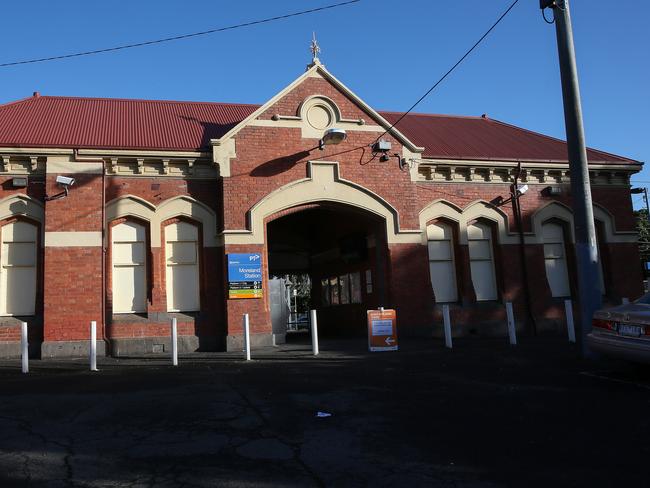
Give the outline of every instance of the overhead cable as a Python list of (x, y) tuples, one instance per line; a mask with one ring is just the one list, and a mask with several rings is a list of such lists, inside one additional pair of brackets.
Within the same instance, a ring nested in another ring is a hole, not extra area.
[(25, 60), (4, 63), (0, 63), (0, 68), (21, 65), (52, 61), (111, 52), (133, 48), (146, 46), (212, 34), (276, 21), (344, 6), (359, 2), (362, 0), (351, 0), (343, 2), (329, 5), (268, 18), (238, 24), (209, 30), (153, 40), (101, 49), (47, 57)]
[(427, 90), (424, 94), (385, 131), (378, 137), (375, 142), (388, 133), (409, 113), (427, 97), (435, 88), (465, 60), (469, 55), (492, 31), (506, 16), (513, 8), (517, 4), (519, 0), (515, 0), (501, 15), (496, 21), (478, 40), (436, 83)]

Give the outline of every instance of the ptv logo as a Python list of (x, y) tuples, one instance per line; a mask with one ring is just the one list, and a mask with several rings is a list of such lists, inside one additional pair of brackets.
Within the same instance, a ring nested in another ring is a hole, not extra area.
[(260, 259), (260, 255), (258, 254), (254, 254), (249, 256), (249, 261), (256, 261)]

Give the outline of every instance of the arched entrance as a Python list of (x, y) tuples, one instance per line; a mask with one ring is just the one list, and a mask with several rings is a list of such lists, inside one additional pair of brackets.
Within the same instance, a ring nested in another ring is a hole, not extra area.
[[(266, 222), (266, 231), (268, 274), (271, 291), (271, 310), (276, 336), (282, 335), (281, 322), (286, 319), (280, 307), (290, 306), (293, 312), (297, 307), (298, 316), (292, 316), (291, 321), (304, 319), (310, 308), (318, 310), (319, 334), (328, 337), (366, 336), (366, 311), (386, 303), (388, 290), (386, 284), (387, 263), (386, 222), (380, 216), (349, 205), (331, 202), (317, 202), (288, 209), (269, 217)], [(297, 278), (301, 283), (300, 296), (291, 296)], [(309, 283), (306, 293), (304, 282)], [(279, 281), (288, 278), (289, 283)], [(282, 291), (289, 291), (282, 297)]]

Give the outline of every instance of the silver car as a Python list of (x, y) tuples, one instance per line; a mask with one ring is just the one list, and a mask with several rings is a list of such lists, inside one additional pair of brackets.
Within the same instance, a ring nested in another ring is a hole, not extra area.
[(650, 363), (650, 292), (633, 302), (604, 310), (599, 310), (594, 313), (592, 324), (593, 328), (587, 339), (588, 344), (591, 349), (604, 355), (613, 356), (637, 362)]

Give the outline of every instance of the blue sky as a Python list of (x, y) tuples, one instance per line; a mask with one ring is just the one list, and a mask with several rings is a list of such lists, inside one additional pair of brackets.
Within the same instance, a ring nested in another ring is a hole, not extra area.
[[(33, 91), (56, 95), (262, 103), (303, 72), (310, 59), (309, 46), (312, 31), (316, 31), (322, 50), (321, 59), (330, 71), (376, 109), (404, 111), (468, 49), (509, 4), (512, 0), (400, 0), (363, 0), (356, 4), (292, 19), (182, 41), (81, 58), (0, 69), (0, 103), (30, 96)], [(198, 0), (118, 1), (2, 2), (3, 30), (0, 63), (99, 48), (210, 29), (330, 4), (338, 0), (267, 1), (254, 0), (234, 2)], [(418, 112), (475, 115), (486, 113), (491, 117), (557, 137), (565, 138), (554, 26), (543, 22), (537, 0), (522, 0), (478, 49), (417, 108)], [(639, 0), (572, 0), (571, 5), (588, 145), (643, 161), (650, 161), (650, 65), (648, 53), (650, 46), (650, 2)], [(633, 179), (640, 185), (650, 186), (650, 167)]]

